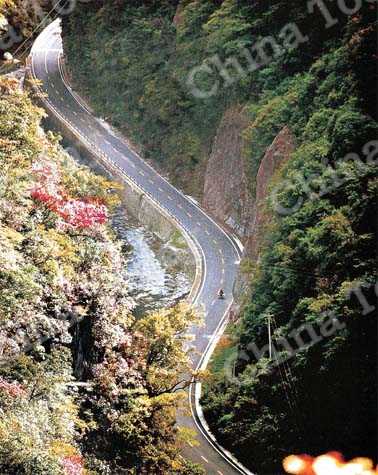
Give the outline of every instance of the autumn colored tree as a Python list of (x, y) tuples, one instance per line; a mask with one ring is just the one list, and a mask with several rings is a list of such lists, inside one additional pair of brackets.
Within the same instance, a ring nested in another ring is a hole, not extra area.
[(5, 475), (74, 475), (118, 473), (145, 473), (200, 474), (200, 470), (180, 456), (181, 444), (192, 435), (178, 431), (175, 423), (177, 411), (185, 399), (178, 389), (190, 380), (189, 357), (184, 350), (186, 328), (197, 320), (192, 310), (182, 305), (135, 321), (132, 312), (134, 303), (128, 295), (123, 268), (126, 264), (120, 247), (108, 226), (108, 218), (119, 202), (119, 186), (79, 165), (60, 147), (58, 138), (51, 133), (42, 134), (40, 127), (42, 111), (33, 105), (28, 94), (19, 90), (17, 81), (0, 77), (0, 159), (2, 166), (0, 176), (0, 472)]
[[(372, 2), (305, 2), (301, 0), (230, 0), (220, 1), (144, 2), (120, 4), (104, 0), (97, 10), (85, 5), (63, 22), (63, 36), (71, 75), (99, 113), (105, 111), (110, 120), (140, 144), (146, 157), (156, 160), (187, 193), (202, 197), (203, 174), (223, 113), (232, 108), (242, 109), (246, 122), (243, 153), (250, 193), (255, 194), (257, 173), (264, 154), (282, 128), (289, 127), (297, 147), (285, 170), (269, 185), (277, 190), (268, 207), (269, 230), (264, 237), (266, 248), (258, 262), (241, 265), (252, 288), (244, 297), (246, 306), (235, 334), (234, 347), (217, 352), (213, 368), (215, 374), (203, 400), (205, 414), (218, 439), (258, 473), (279, 473), (283, 456), (300, 451), (318, 453), (338, 448), (349, 458), (360, 455), (374, 456), (376, 451), (376, 337), (376, 320), (374, 312), (365, 315), (356, 295), (356, 284), (363, 283), (367, 309), (374, 307), (376, 220), (376, 158), (377, 147), (376, 98), (376, 4)], [(277, 341), (305, 325), (315, 325), (323, 311), (334, 312), (346, 326), (334, 336), (298, 353), (283, 366), (277, 367), (266, 357), (257, 362), (251, 347), (265, 348), (268, 340), (267, 315), (272, 320), (272, 334)], [(194, 70), (197, 89), (216, 92), (202, 98), (194, 97), (187, 82)], [(289, 29), (297, 31), (298, 44), (283, 41)], [(265, 41), (265, 57), (256, 62), (256, 46)], [(286, 215), (277, 213), (273, 198), (285, 209), (293, 210)], [(239, 353), (239, 359), (227, 367), (228, 357)], [(123, 102), (110, 91), (121, 91)], [(229, 378), (235, 368), (237, 377)]]

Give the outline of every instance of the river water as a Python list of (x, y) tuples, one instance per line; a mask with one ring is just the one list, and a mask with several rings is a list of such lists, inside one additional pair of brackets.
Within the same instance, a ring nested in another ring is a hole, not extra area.
[(126, 216), (123, 209), (119, 207), (113, 218), (113, 226), (118, 238), (123, 244), (126, 251), (127, 264), (124, 276), (130, 296), (135, 300), (136, 306), (134, 313), (137, 317), (147, 312), (172, 305), (190, 292), (191, 284), (189, 276), (182, 270), (176, 268), (170, 268), (164, 260), (160, 251), (164, 244), (151, 233), (130, 217)]
[[(126, 214), (125, 208), (121, 205), (115, 212), (112, 218), (112, 227), (118, 239), (122, 242), (127, 264), (124, 270), (124, 277), (129, 293), (136, 305), (133, 312), (135, 316), (141, 316), (148, 312), (167, 307), (174, 304), (189, 294), (192, 284), (192, 278), (184, 267), (170, 264), (165, 260), (166, 253), (162, 252), (167, 244), (159, 240), (156, 236), (141, 225), (137, 220)], [(63, 141), (64, 148), (74, 159), (78, 164), (86, 166), (96, 173), (112, 179), (102, 167), (83, 156), (67, 142)]]

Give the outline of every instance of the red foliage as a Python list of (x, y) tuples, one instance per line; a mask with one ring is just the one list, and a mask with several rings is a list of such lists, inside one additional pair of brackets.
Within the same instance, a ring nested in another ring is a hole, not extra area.
[(60, 178), (60, 174), (58, 168), (53, 163), (43, 160), (33, 164), (32, 170), (34, 174), (38, 179), (38, 183), (31, 192), (31, 197), (42, 203), (49, 209), (59, 215), (64, 220), (60, 227), (77, 229), (90, 228), (103, 224), (107, 221), (107, 210), (106, 206), (93, 199), (86, 199), (80, 200), (67, 198), (63, 189), (59, 186)]
[(31, 196), (35, 199), (43, 203), (52, 211), (58, 214), (64, 221), (67, 226), (75, 229), (92, 228), (97, 225), (104, 224), (107, 220), (107, 210), (106, 206), (99, 203), (72, 199), (63, 199), (62, 196), (52, 194), (40, 186), (38, 186), (32, 190)]
[(8, 395), (12, 397), (16, 397), (25, 396), (26, 392), (23, 387), (19, 384), (15, 382), (11, 383), (7, 382), (7, 381), (0, 377), (0, 392), (4, 392), (8, 394)]
[(55, 212), (57, 208), (57, 204), (59, 200), (57, 197), (51, 194), (46, 190), (39, 186), (35, 188), (34, 188), (31, 193), (32, 198), (43, 203), (50, 209)]
[(62, 202), (57, 212), (64, 220), (66, 223), (74, 228), (88, 228), (105, 223), (107, 219), (107, 211), (106, 206), (95, 203), (90, 203), (78, 200), (69, 200), (63, 203)]
[(66, 475), (82, 475), (83, 471), (83, 459), (82, 457), (78, 455), (73, 455), (75, 456), (70, 456), (64, 457), (61, 461), (62, 464), (65, 471)]

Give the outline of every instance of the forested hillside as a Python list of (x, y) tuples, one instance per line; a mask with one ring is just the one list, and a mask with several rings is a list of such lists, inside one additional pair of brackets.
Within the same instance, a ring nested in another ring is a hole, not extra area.
[[(249, 263), (250, 289), (238, 333), (238, 357), (235, 362), (225, 359), (225, 368), (215, 376), (203, 399), (206, 415), (219, 440), (251, 468), (262, 473), (278, 473), (282, 457), (291, 452), (308, 452), (315, 454), (336, 448), (348, 456), (365, 455), (376, 456), (376, 275), (377, 134), (375, 88), (376, 6), (375, 2), (326, 2), (234, 0), (217, 1), (197, 0), (124, 3), (104, 0), (81, 6), (64, 22), (64, 41), (71, 75), (99, 113), (107, 116), (141, 146), (146, 157), (154, 159), (187, 191), (201, 196), (205, 167), (223, 112), (233, 106), (241, 107), (249, 120), (243, 134), (246, 142), (243, 157), (247, 165), (250, 192), (255, 193), (257, 172), (264, 153), (282, 128), (288, 126), (295, 139), (295, 153), (271, 186), (274, 192), (266, 208), (270, 219), (264, 236), (265, 248), (257, 261)], [(267, 355), (268, 323), (273, 334), (272, 356)]]
[(107, 223), (118, 200), (118, 186), (80, 166), (58, 146), (58, 138), (51, 134), (45, 135), (40, 127), (43, 112), (33, 105), (30, 96), (19, 89), (19, 83), (13, 79), (0, 77), (0, 440), (0, 474), (34, 475), (38, 474), (63, 475), (130, 473), (158, 473), (187, 474), (202, 473), (179, 455), (181, 446), (191, 435), (175, 428), (176, 410), (182, 403), (182, 396), (175, 391), (180, 375), (189, 371), (188, 355), (183, 350), (185, 328), (197, 320), (191, 310), (182, 305), (135, 320), (132, 314), (133, 307), (121, 269), (125, 264), (124, 256)]

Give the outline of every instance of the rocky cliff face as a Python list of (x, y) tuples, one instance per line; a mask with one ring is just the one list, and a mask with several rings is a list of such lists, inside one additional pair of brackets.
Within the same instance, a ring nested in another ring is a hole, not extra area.
[(266, 151), (259, 168), (256, 180), (256, 197), (254, 202), (250, 232), (245, 245), (245, 255), (254, 261), (258, 260), (259, 255), (263, 241), (264, 229), (269, 221), (269, 216), (266, 205), (269, 194), (271, 180), (280, 170), (283, 166), (290, 158), (294, 150), (294, 139), (288, 127), (284, 127), (276, 137), (271, 145)]
[(294, 150), (294, 141), (289, 129), (285, 127), (281, 130), (267, 150), (261, 162), (256, 179), (256, 194), (255, 199), (251, 194), (248, 179), (248, 173), (242, 154), (244, 144), (242, 133), (249, 123), (242, 110), (234, 108), (227, 111), (224, 115), (215, 138), (211, 155), (208, 161), (206, 171), (203, 198), (203, 206), (214, 216), (234, 231), (246, 243), (246, 256), (256, 259), (261, 241), (261, 231), (267, 219), (265, 206), (269, 191), (269, 185), (272, 178), (289, 158)]
[(236, 233), (245, 243), (244, 260), (234, 291), (237, 304), (232, 311), (238, 313), (251, 281), (251, 272), (254, 266), (258, 261), (263, 244), (264, 237), (270, 220), (267, 208), (267, 199), (269, 195), (271, 181), (290, 158), (294, 150), (294, 139), (288, 127), (283, 128), (266, 151), (260, 165), (256, 179), (256, 195), (254, 199), (249, 189), (246, 166), (242, 157), (243, 142), (242, 133), (247, 125), (247, 121), (242, 111), (234, 109), (228, 111), (224, 116), (218, 131), (207, 167), (204, 191), (203, 204), (216, 218), (224, 223)]
[(267, 200), (269, 196), (272, 179), (277, 175), (285, 164), (290, 158), (295, 148), (294, 139), (288, 127), (284, 127), (275, 138), (271, 145), (266, 151), (260, 165), (256, 179), (256, 195), (250, 213), (251, 222), (248, 228), (249, 233), (245, 241), (245, 245), (243, 257), (243, 262), (237, 279), (235, 283), (234, 292), (235, 302), (232, 311), (235, 315), (239, 314), (245, 298), (248, 297), (248, 292), (251, 280), (253, 280), (253, 270), (259, 259), (259, 256), (263, 247), (264, 237), (268, 231), (268, 227), (270, 220), (269, 213), (267, 207)]
[(247, 119), (241, 109), (232, 108), (226, 112), (219, 127), (214, 143), (211, 155), (208, 162), (205, 177), (203, 201), (203, 206), (208, 210), (220, 221), (224, 223), (240, 237), (245, 238), (249, 235), (253, 205), (252, 197), (249, 191), (246, 168), (242, 155), (243, 142), (242, 133), (248, 124)]
[(173, 23), (176, 28), (180, 27), (183, 21), (183, 14), (184, 8), (182, 4), (180, 3), (177, 7), (176, 13), (173, 19)]

